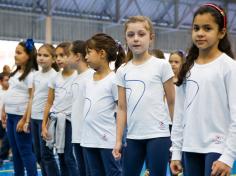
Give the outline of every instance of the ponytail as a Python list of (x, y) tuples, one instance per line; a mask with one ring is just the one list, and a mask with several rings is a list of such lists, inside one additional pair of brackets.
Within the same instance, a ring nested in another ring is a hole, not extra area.
[(126, 56), (122, 46), (121, 43), (116, 41), (117, 45), (116, 59), (115, 62), (115, 73), (117, 70), (125, 61)]

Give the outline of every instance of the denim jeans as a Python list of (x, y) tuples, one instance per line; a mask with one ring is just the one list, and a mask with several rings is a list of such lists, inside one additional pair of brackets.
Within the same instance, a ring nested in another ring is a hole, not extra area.
[(7, 133), (11, 148), (12, 148), (13, 157), (13, 161), (15, 176), (24, 176), (24, 170), (25, 168), (27, 172), (27, 176), (37, 176), (36, 158), (33, 152), (32, 134), (31, 133), (17, 132), (16, 129), (18, 123), (22, 116), (11, 114), (7, 114)]
[(73, 151), (72, 138), (72, 131), (71, 122), (67, 120), (66, 121), (65, 138), (65, 144), (64, 153), (62, 153), (58, 154), (59, 158), (59, 162), (60, 166), (61, 176), (78, 176), (78, 169)]
[(87, 157), (89, 166), (89, 171), (91, 175), (92, 176), (121, 176), (122, 174), (121, 161), (119, 160), (115, 160), (112, 154), (112, 149), (94, 148), (89, 148), (85, 147), (84, 149), (86, 157)]
[(53, 152), (53, 149), (49, 149), (46, 145), (46, 143), (42, 138), (41, 134), (42, 128), (42, 120), (31, 119), (31, 129), (33, 137), (34, 149), (36, 156), (37, 162), (40, 164), (41, 168), (42, 176), (58, 176), (60, 175), (58, 166), (55, 159)]

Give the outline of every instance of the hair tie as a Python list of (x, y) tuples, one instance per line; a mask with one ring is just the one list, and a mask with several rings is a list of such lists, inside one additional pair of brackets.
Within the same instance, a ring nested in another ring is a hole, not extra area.
[(116, 54), (117, 56), (119, 53), (119, 48), (123, 46), (122, 45), (120, 41), (116, 40), (115, 39), (117, 51)]
[(186, 57), (186, 55), (185, 51), (180, 49), (181, 50), (178, 50), (176, 51), (184, 57)]
[(31, 52), (32, 51), (34, 47), (34, 43), (33, 39), (27, 39), (25, 43), (25, 46), (27, 50)]
[(203, 6), (208, 6), (213, 8), (219, 12), (223, 17), (224, 22), (224, 26), (222, 27), (226, 28), (226, 21), (227, 21), (225, 12), (219, 7), (217, 5), (210, 3), (205, 3), (207, 4), (203, 4)]

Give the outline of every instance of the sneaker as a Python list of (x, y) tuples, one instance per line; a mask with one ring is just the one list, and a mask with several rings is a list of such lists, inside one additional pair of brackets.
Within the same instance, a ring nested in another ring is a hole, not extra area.
[(144, 176), (150, 176), (149, 170), (147, 169), (144, 174)]

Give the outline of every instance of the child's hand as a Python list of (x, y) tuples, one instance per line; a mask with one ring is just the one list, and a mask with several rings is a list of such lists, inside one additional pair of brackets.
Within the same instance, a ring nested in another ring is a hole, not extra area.
[(182, 165), (180, 160), (172, 160), (170, 164), (171, 171), (173, 175), (177, 175), (182, 172)]
[(47, 127), (44, 125), (42, 125), (42, 133), (41, 134), (44, 140), (48, 140), (49, 139)]
[(26, 119), (23, 117), (22, 117), (17, 124), (16, 131), (18, 132), (22, 132), (24, 128), (24, 123), (25, 125)]
[(115, 159), (116, 160), (122, 159), (121, 158), (121, 151), (122, 145), (120, 144), (116, 144), (112, 152), (113, 156)]
[(227, 165), (224, 163), (220, 161), (215, 161), (212, 166), (212, 169), (211, 176), (230, 176), (230, 174), (231, 168)]
[(23, 130), (25, 133), (29, 133), (30, 131), (30, 125), (29, 127), (30, 123), (29, 122), (25, 122), (24, 127), (23, 125)]
[(7, 121), (6, 123), (7, 119), (6, 114), (4, 113), (2, 113), (1, 122), (2, 120), (2, 127), (5, 128), (6, 128), (6, 125)]

